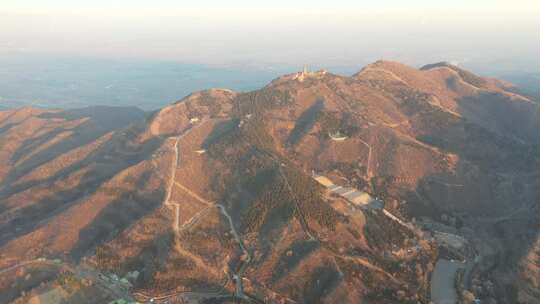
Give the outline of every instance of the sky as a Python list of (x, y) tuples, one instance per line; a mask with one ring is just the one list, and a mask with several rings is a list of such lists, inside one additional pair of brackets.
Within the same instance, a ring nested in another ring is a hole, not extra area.
[(234, 15), (245, 10), (265, 15), (269, 13), (281, 15), (302, 14), (309, 12), (339, 12), (339, 14), (357, 14), (363, 11), (370, 12), (399, 12), (438, 11), (459, 11), (463, 12), (474, 11), (492, 11), (509, 12), (530, 11), (531, 7), (540, 7), (537, 0), (452, 0), (381, 0), (377, 1), (345, 0), (324, 1), (320, 0), (298, 0), (294, 1), (284, 0), (263, 1), (241, 0), (202, 0), (194, 1), (172, 0), (90, 0), (2, 0), (2, 11), (14, 13), (31, 13), (57, 15), (61, 14), (130, 15), (176, 15), (197, 13), (221, 16)]
[(536, 54), (540, 53), (540, 0), (380, 0), (376, 1), (348, 0), (295, 0), (251, 1), (245, 0), (199, 0), (195, 1), (165, 0), (0, 0), (0, 55), (7, 56), (15, 54), (93, 57), (132, 60), (148, 60), (221, 65), (250, 65), (268, 67), (275, 65), (300, 64), (339, 66), (361, 66), (381, 58), (395, 60), (415, 65), (437, 61), (446, 61), (488, 69), (496, 64), (501, 69), (540, 68)]

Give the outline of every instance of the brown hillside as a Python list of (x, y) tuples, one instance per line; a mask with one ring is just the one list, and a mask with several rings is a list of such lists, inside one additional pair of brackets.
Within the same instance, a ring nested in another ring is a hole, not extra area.
[[(369, 65), (351, 78), (322, 71), (297, 73), (278, 78), (260, 90), (240, 93), (219, 89), (197, 92), (146, 117), (132, 109), (37, 110), (29, 107), (0, 114), (0, 268), (45, 256), (122, 277), (137, 271), (131, 295), (140, 300), (156, 297), (172, 300), (181, 297), (222, 298), (237, 296), (252, 302), (285, 303), (430, 303), (430, 280), (437, 257), (456, 258), (428, 232), (432, 220), (469, 240), (465, 254), (468, 260), (480, 256), (469, 276), (467, 288), (483, 299), (501, 299), (504, 304), (519, 299), (535, 299), (538, 273), (534, 260), (537, 244), (534, 203), (540, 198), (538, 132), (540, 109), (526, 98), (509, 91), (506, 84), (478, 76), (448, 64), (436, 64), (417, 69), (393, 62), (382, 61)], [(336, 194), (315, 181), (313, 173), (322, 175), (336, 185), (358, 189), (378, 198), (381, 206), (355, 207), (346, 197)], [(499, 288), (473, 290), (478, 280), (487, 278)], [(525, 281), (523, 289), (504, 276)], [(505, 250), (503, 244), (513, 239), (513, 250)], [(512, 210), (525, 210), (516, 221)], [(10, 302), (19, 296), (5, 293)]]

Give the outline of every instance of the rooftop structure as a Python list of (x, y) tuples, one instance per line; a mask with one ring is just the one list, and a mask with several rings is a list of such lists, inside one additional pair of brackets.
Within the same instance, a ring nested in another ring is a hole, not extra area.
[(337, 132), (331, 133), (329, 132), (328, 134), (331, 139), (335, 141), (343, 141), (347, 139), (348, 137), (344, 135), (342, 135), (338, 130)]
[(332, 192), (337, 194), (349, 201), (351, 203), (357, 206), (367, 206), (379, 209), (383, 207), (380, 201), (372, 197), (367, 193), (356, 189), (351, 187), (344, 187), (334, 184), (331, 180), (326, 177), (322, 175), (318, 175), (313, 170), (312, 176), (315, 180)]

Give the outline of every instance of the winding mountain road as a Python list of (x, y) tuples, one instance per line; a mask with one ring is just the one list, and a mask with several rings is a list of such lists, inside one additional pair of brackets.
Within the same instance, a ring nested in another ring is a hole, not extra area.
[[(177, 136), (169, 137), (175, 140), (174, 149), (174, 156), (171, 162), (171, 171), (169, 180), (167, 184), (167, 188), (166, 195), (162, 204), (168, 206), (173, 206), (175, 209), (175, 217), (174, 228), (177, 233), (179, 230), (179, 211), (180, 207), (177, 202), (171, 202), (171, 198), (173, 190), (173, 185), (180, 185), (175, 181), (176, 177), (176, 169), (177, 169), (180, 157), (179, 156), (179, 150), (178, 146), (181, 139), (191, 133), (195, 129), (205, 124), (209, 120), (205, 120), (199, 124), (193, 126), (186, 130), (181, 134)], [(201, 198), (195, 195), (199, 200), (201, 200)], [(190, 191), (186, 188), (182, 186), (186, 190)], [(193, 192), (189, 194), (194, 194)]]
[[(182, 138), (187, 135), (195, 128), (202, 125), (208, 121), (206, 120), (199, 124), (190, 128), (179, 135), (171, 138), (175, 139), (174, 148), (174, 156), (171, 162), (171, 171), (167, 186), (166, 195), (163, 201), (163, 205), (168, 206), (174, 206), (175, 212), (174, 228), (176, 233), (191, 227), (199, 221), (205, 213), (209, 211), (213, 207), (217, 207), (226, 218), (229, 224), (231, 232), (238, 243), (245, 257), (246, 257), (237, 273), (233, 273), (233, 279), (235, 280), (236, 288), (235, 295), (240, 298), (249, 299), (243, 292), (243, 285), (242, 281), (244, 272), (248, 265), (251, 261), (252, 257), (248, 250), (245, 247), (242, 239), (236, 229), (233, 222), (232, 218), (228, 213), (224, 206), (207, 200), (196, 193), (176, 180), (176, 170), (180, 161), (179, 143)], [(193, 198), (202, 203), (208, 206), (196, 214), (180, 226), (179, 219), (180, 205), (176, 202), (170, 200), (175, 186), (179, 188)], [(169, 298), (178, 294), (166, 296), (164, 298)]]
[(178, 164), (179, 156), (178, 146), (181, 136), (175, 137), (174, 153), (174, 157), (171, 164), (171, 172), (167, 187), (166, 195), (163, 202), (163, 205), (168, 206), (175, 206), (175, 222), (174, 226), (175, 231), (178, 231), (179, 219), (179, 204), (177, 203), (170, 202), (171, 197), (175, 179), (176, 175), (176, 169)]
[(34, 264), (41, 264), (53, 266), (61, 266), (61, 264), (55, 262), (50, 260), (39, 258), (37, 259), (31, 260), (18, 263), (18, 264), (8, 267), (4, 269), (0, 270), (0, 275), (2, 275), (11, 271), (18, 269), (18, 268)]
[(237, 297), (245, 299), (250, 299), (243, 293), (243, 274), (245, 270), (251, 261), (252, 258), (250, 253), (245, 247), (242, 239), (238, 233), (234, 225), (233, 221), (231, 217), (228, 213), (223, 205), (218, 204), (217, 206), (221, 211), (223, 215), (227, 218), (230, 226), (231, 232), (235, 238), (243, 252), (244, 256), (246, 256), (246, 260), (242, 262), (241, 268), (237, 272), (233, 274), (233, 278), (235, 281), (236, 287), (236, 291), (235, 293)]
[(357, 138), (360, 142), (364, 144), (368, 149), (368, 156), (366, 172), (367, 179), (370, 180), (372, 176), (371, 167), (371, 161), (372, 149), (371, 145), (366, 142), (360, 138)]

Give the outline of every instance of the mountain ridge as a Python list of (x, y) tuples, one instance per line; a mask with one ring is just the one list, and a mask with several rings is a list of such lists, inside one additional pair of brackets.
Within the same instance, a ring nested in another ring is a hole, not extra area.
[[(78, 265), (86, 262), (102, 272), (124, 276), (136, 270), (142, 275), (133, 282), (136, 293), (147, 295), (209, 293), (241, 297), (248, 301), (315, 303), (356, 303), (360, 298), (370, 303), (427, 302), (434, 297), (429, 279), (438, 258), (450, 256), (437, 238), (430, 237), (432, 220), (469, 240), (466, 247), (488, 261), (497, 253), (508, 258), (507, 266), (492, 269), (482, 264), (468, 278), (487, 277), (501, 288), (482, 293), (474, 290), (480, 283), (465, 286), (483, 299), (514, 299), (531, 295), (532, 287), (520, 289), (500, 276), (535, 278), (534, 266), (525, 263), (530, 271), (519, 271), (520, 253), (529, 252), (535, 238), (529, 234), (516, 244), (516, 252), (503, 251), (499, 245), (530, 227), (513, 221), (503, 222), (504, 237), (477, 219), (498, 218), (514, 208), (533, 210), (540, 178), (538, 170), (540, 137), (535, 132), (539, 123), (540, 108), (530, 100), (491, 81), (444, 63), (417, 69), (393, 62), (377, 61), (349, 78), (324, 71), (295, 73), (279, 77), (261, 89), (250, 92), (213, 89), (196, 92), (147, 116), (136, 112), (124, 113), (126, 120), (118, 120), (111, 108), (95, 110), (110, 112), (108, 116), (76, 110), (69, 112), (30, 109), (0, 112), (0, 140), (0, 160), (5, 171), (0, 172), (0, 254), (6, 264), (40, 257), (57, 258)], [(355, 191), (364, 192), (384, 203), (384, 208), (354, 205), (347, 196)], [(348, 192), (331, 191), (313, 178), (321, 175)], [(490, 241), (476, 241), (480, 234)], [(468, 249), (460, 253), (471, 259)], [(34, 131), (34, 137), (23, 139)], [(505, 291), (515, 288), (517, 294)]]

